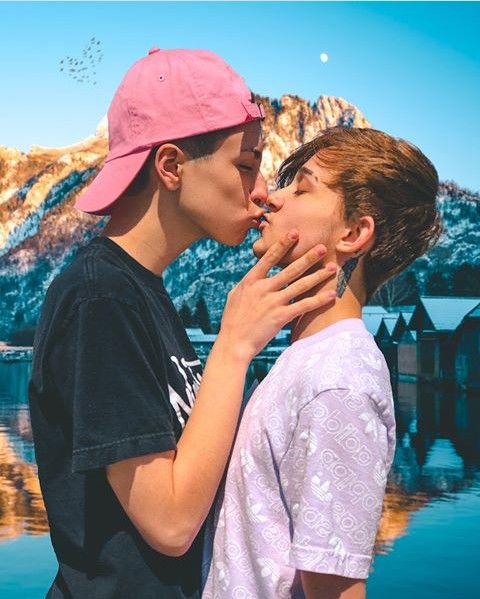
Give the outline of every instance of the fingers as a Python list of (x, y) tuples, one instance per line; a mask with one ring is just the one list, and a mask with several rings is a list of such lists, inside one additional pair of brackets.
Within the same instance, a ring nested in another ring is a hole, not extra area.
[(281, 292), (287, 301), (290, 301), (307, 292), (316, 286), (328, 280), (334, 276), (337, 271), (337, 265), (331, 261), (325, 267), (320, 269), (309, 275), (302, 277), (289, 285)]
[(286, 316), (289, 320), (285, 322), (289, 322), (303, 314), (326, 306), (334, 301), (336, 296), (336, 292), (332, 290), (325, 291), (322, 291), (310, 297), (305, 298), (289, 305), (286, 311)]
[(277, 265), (283, 256), (294, 246), (298, 239), (298, 231), (292, 230), (280, 240), (271, 246), (250, 271), (245, 276), (243, 280), (246, 282), (252, 282), (266, 277), (273, 266)]
[(321, 244), (314, 247), (281, 271), (269, 280), (272, 289), (281, 289), (297, 279), (306, 271), (319, 262), (323, 258), (326, 253), (326, 247)]

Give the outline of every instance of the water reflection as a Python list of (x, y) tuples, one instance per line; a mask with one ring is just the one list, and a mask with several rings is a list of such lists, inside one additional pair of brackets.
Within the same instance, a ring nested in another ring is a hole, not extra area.
[(0, 542), (24, 535), (38, 535), (48, 532), (48, 525), (34, 461), (32, 435), (28, 410), (27, 388), (30, 369), (30, 362), (0, 362)]
[[(392, 469), (389, 476), (380, 527), (376, 543), (376, 554), (386, 554), (391, 551), (396, 540), (408, 534), (409, 523), (412, 515), (423, 507), (444, 501), (456, 502), (460, 491), (480, 491), (480, 398), (456, 393), (449, 388), (438, 389), (408, 381), (400, 381), (395, 385), (397, 434), (397, 448)], [(0, 541), (22, 535), (42, 534), (49, 530), (40, 491), (34, 459), (32, 438), (29, 418), (27, 390), (30, 362), (0, 362)], [(264, 361), (257, 359), (253, 365), (251, 375), (262, 379), (274, 360), (266, 356)]]
[(413, 381), (398, 381), (395, 386), (397, 434), (397, 446), (393, 465), (388, 479), (380, 529), (377, 538), (376, 553), (388, 553), (393, 547), (395, 540), (407, 534), (411, 515), (418, 510), (437, 501), (455, 502), (459, 491), (480, 488), (479, 402), (480, 398), (465, 394), (459, 394), (451, 387), (420, 386)]

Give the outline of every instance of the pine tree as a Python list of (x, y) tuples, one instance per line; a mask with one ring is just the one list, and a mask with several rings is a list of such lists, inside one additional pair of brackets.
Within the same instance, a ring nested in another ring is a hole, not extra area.
[(207, 334), (212, 332), (212, 328), (209, 314), (203, 295), (197, 302), (193, 318), (193, 322), (202, 329), (203, 332)]
[(446, 295), (450, 295), (449, 282), (447, 278), (444, 274), (439, 271), (434, 271), (429, 274), (426, 284), (426, 290), (427, 294), (435, 296)]
[(191, 327), (193, 323), (193, 318), (192, 313), (189, 307), (186, 303), (185, 304), (184, 302), (179, 311), (179, 315), (181, 319), (184, 326), (185, 327)]
[(480, 268), (467, 263), (464, 263), (455, 270), (452, 281), (452, 290), (455, 295), (464, 296), (480, 296)]

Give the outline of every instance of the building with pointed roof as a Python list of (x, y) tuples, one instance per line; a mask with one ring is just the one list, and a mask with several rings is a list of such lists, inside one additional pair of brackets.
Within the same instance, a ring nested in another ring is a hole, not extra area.
[(402, 312), (396, 322), (392, 335), (392, 341), (396, 344), (397, 350), (397, 374), (408, 377), (418, 377), (417, 342), (417, 333), (409, 328), (409, 324), (413, 313), (413, 312)]
[(376, 337), (381, 323), (384, 316), (388, 315), (388, 311), (383, 306), (375, 305), (367, 305), (362, 308), (362, 319), (368, 331), (375, 337)]
[(422, 296), (413, 313), (408, 327), (417, 333), (417, 358), (419, 375), (422, 379), (430, 381), (455, 379), (455, 347), (458, 336), (456, 332), (466, 316), (480, 306), (480, 298), (464, 297), (436, 297)]
[(389, 312), (387, 314), (383, 315), (376, 334), (376, 342), (384, 355), (391, 373), (395, 375), (397, 372), (398, 367), (397, 362), (397, 345), (393, 337), (393, 333), (395, 329), (398, 320), (402, 315), (398, 312)]
[(464, 317), (461, 324), (456, 331), (454, 336), (455, 344), (455, 354), (454, 363), (455, 379), (460, 388), (480, 390), (480, 303)]

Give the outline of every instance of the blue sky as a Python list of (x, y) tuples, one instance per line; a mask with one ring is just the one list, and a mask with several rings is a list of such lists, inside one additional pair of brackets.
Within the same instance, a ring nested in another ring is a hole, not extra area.
[[(480, 191), (480, 45), (478, 38), (480, 3), (446, 2), (355, 2), (171, 2), (32, 2), (0, 2), (0, 144), (27, 150), (31, 144), (52, 146), (69, 145), (93, 133), (126, 69), (153, 46), (207, 48), (219, 53), (245, 77), (252, 90), (274, 98), (290, 92), (313, 102), (322, 94), (339, 95), (356, 105), (375, 127), (414, 142), (433, 160), (442, 179), (451, 179), (468, 188)], [(98, 85), (74, 81), (59, 70), (60, 61), (67, 56), (79, 57), (92, 37), (99, 39), (104, 57), (97, 70)], [(323, 65), (319, 58), (321, 51), (329, 53), (329, 61)]]

